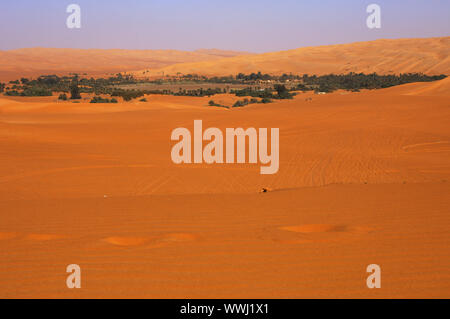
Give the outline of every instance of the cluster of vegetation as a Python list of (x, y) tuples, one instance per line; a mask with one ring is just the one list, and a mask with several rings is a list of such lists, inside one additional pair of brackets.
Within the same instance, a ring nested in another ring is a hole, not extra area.
[(174, 93), (168, 93), (177, 96), (190, 96), (197, 97), (212, 96), (214, 95), (223, 93), (223, 90), (219, 88), (208, 88), (206, 89), (201, 88), (194, 90), (190, 90), (180, 89), (178, 92)]
[(118, 103), (117, 99), (113, 98), (112, 99), (104, 98), (103, 98), (99, 96), (95, 96), (91, 99), (90, 103)]
[(297, 85), (296, 90), (300, 90), (304, 91), (313, 89), (317, 92), (332, 92), (339, 89), (351, 91), (358, 91), (362, 89), (377, 89), (386, 88), (403, 84), (418, 82), (428, 82), (440, 80), (445, 78), (445, 75), (430, 76), (419, 73), (411, 73), (395, 75), (379, 75), (375, 73), (370, 74), (356, 73), (348, 73), (350, 74), (338, 75), (332, 74), (320, 76), (311, 76), (305, 75), (301, 78), (302, 82), (301, 84)]
[(9, 90), (8, 89), (5, 93), (6, 96), (20, 96), (24, 97), (39, 96), (52, 96), (52, 91), (42, 87), (27, 87), (22, 90), (23, 91), (18, 91), (16, 88)]
[(251, 73), (247, 75), (242, 73), (239, 73), (236, 77), (236, 79), (246, 82), (250, 82), (267, 81), (284, 83), (290, 81), (294, 81), (299, 80), (302, 78), (298, 75), (288, 74), (283, 74), (280, 76), (267, 74), (263, 74), (260, 72), (256, 73)]
[(128, 90), (120, 89), (116, 89), (109, 94), (113, 97), (122, 97), (124, 101), (130, 101), (137, 98), (142, 97), (146, 94), (146, 92), (137, 90)]
[[(59, 77), (55, 75), (44, 75), (32, 80), (25, 78), (21, 78), (20, 80), (10, 81), (11, 86), (6, 87), (6, 91), (4, 94), (8, 96), (52, 96), (53, 92), (69, 92), (69, 90), (75, 86), (77, 86), (75, 77)], [(81, 98), (78, 93), (78, 97), (75, 94), (75, 98)]]
[(128, 101), (147, 95), (157, 94), (162, 95), (184, 96), (199, 97), (212, 96), (218, 94), (223, 93), (223, 90), (219, 88), (209, 88), (205, 89), (201, 88), (192, 90), (180, 89), (176, 92), (169, 90), (142, 90), (130, 89), (114, 88), (116, 89), (108, 90), (102, 94), (109, 94), (112, 96), (118, 96), (122, 97), (126, 101)]
[(281, 84), (275, 84), (272, 89), (268, 88), (262, 89), (255, 89), (250, 87), (239, 90), (233, 90), (230, 92), (240, 97), (247, 96), (256, 98), (269, 99), (292, 99), (295, 95), (295, 93), (290, 93), (295, 89), (288, 89), (285, 85)]
[[(251, 98), (250, 101), (248, 98), (244, 98), (246, 99), (236, 101), (232, 106), (233, 107), (243, 107), (250, 104), (254, 104), (263, 103), (263, 104), (272, 102), (272, 100), (268, 98), (263, 98), (260, 100), (259, 100), (255, 98)], [(229, 106), (222, 105), (217, 103), (213, 100), (210, 100), (208, 104), (211, 106), (221, 107), (230, 108)]]
[[(254, 99), (261, 99), (262, 103), (267, 103), (275, 99), (291, 99), (296, 95), (295, 91), (311, 91), (328, 93), (340, 89), (352, 91), (358, 91), (362, 89), (377, 89), (415, 82), (426, 82), (440, 80), (446, 77), (445, 75), (430, 76), (419, 73), (413, 73), (394, 75), (386, 75), (355, 73), (339, 75), (332, 74), (319, 76), (285, 74), (277, 76), (257, 72), (248, 74), (239, 73), (235, 76), (209, 77), (190, 74), (153, 80), (143, 79), (137, 79), (132, 76), (119, 74), (106, 78), (81, 78), (76, 74), (68, 76), (44, 75), (34, 79), (22, 78), (18, 80), (11, 81), (7, 84), (0, 83), (0, 92), (10, 96), (50, 96), (54, 93), (60, 93), (59, 100), (80, 100), (82, 93), (94, 94), (97, 98), (94, 103), (109, 103), (99, 101), (98, 96), (103, 95), (108, 95), (112, 97), (120, 97), (127, 101), (139, 98), (144, 101), (144, 95), (158, 94), (180, 96), (205, 97), (228, 92), (240, 97), (250, 97), (249, 104)], [(226, 88), (201, 88), (188, 90), (180, 87), (179, 83), (206, 83), (240, 85), (245, 88), (227, 90)], [(140, 84), (152, 84), (156, 85), (167, 84), (179, 90), (163, 89), (146, 90), (123, 88)], [(243, 100), (236, 107), (247, 105)]]
[(272, 90), (268, 88), (264, 89), (257, 89), (249, 87), (247, 88), (236, 90), (232, 90), (229, 92), (239, 97), (247, 96), (251, 97), (260, 98), (272, 98), (273, 96)]
[[(199, 83), (203, 82), (210, 83), (242, 84), (254, 84), (263, 81), (279, 82), (284, 83), (288, 81), (299, 80), (302, 78), (298, 75), (288, 74), (284, 74), (280, 76), (267, 74), (263, 74), (260, 72), (247, 74), (240, 73), (235, 76), (232, 75), (219, 77), (208, 77), (194, 74), (180, 75), (174, 78), (165, 79), (168, 81), (176, 82), (193, 81)], [(162, 80), (157, 80), (161, 82), (158, 82), (162, 84)]]
[[(110, 86), (114, 85), (129, 84), (135, 83), (131, 76), (124, 77), (120, 73), (115, 76), (107, 79), (101, 78), (97, 79), (91, 78), (79, 78), (78, 75), (66, 76), (61, 77), (54, 75), (44, 75), (40, 76), (36, 79), (21, 78), (20, 80), (9, 81), (9, 87), (4, 84), (0, 86), (3, 90), (6, 89), (5, 95), (30, 96), (50, 96), (52, 92), (59, 92), (70, 93), (70, 99), (81, 99), (81, 93), (110, 94), (111, 90)], [(9, 93), (8, 91), (13, 91)]]
[(273, 101), (269, 98), (263, 98), (260, 100), (259, 100), (255, 98), (251, 98), (250, 100), (246, 98), (245, 99), (236, 101), (233, 107), (242, 107), (251, 104), (255, 104), (261, 103), (263, 104), (270, 103)]

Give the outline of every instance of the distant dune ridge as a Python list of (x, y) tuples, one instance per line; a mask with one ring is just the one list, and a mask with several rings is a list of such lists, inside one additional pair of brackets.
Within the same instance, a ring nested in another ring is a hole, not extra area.
[(87, 73), (90, 75), (100, 75), (120, 72), (124, 72), (128, 70), (133, 71), (146, 68), (160, 68), (177, 63), (190, 62), (209, 61), (248, 53), (242, 52), (226, 51), (214, 49), (208, 50), (204, 49), (193, 51), (161, 50), (129, 50), (113, 49), (109, 50), (97, 49), (71, 49), (49, 48), (26, 48), (16, 50), (4, 51), (0, 51), (0, 81), (11, 80), (24, 76), (37, 76), (45, 74), (55, 74), (64, 75), (68, 73)]
[(226, 51), (215, 49), (202, 49), (194, 51), (160, 50), (127, 50), (32, 48), (4, 51), (0, 51), (0, 81), (16, 79), (20, 77), (33, 77), (45, 74), (53, 74), (64, 75), (70, 73), (86, 73), (93, 76), (122, 72), (130, 72), (138, 77), (184, 74), (196, 74), (212, 76), (222, 76), (240, 73), (260, 72), (274, 74), (290, 73), (297, 74), (317, 74), (359, 72), (370, 73), (375, 72), (382, 74), (413, 72), (422, 72), (428, 74), (450, 74), (450, 37), (438, 38), (396, 39), (361, 42), (347, 44), (307, 47), (284, 51), (259, 54), (251, 54), (246, 52)]
[[(339, 74), (353, 72), (388, 74), (395, 73), (421, 72), (429, 75), (450, 73), (450, 37), (441, 37), (437, 38), (397, 39), (383, 39), (374, 41), (335, 45), (300, 48), (286, 51), (230, 57), (219, 60), (177, 64), (150, 71), (151, 75), (180, 73), (185, 74), (193, 73), (212, 76), (223, 76), (232, 74), (258, 72), (273, 74), (291, 73), (296, 74), (314, 74), (319, 75), (331, 73)], [(143, 72), (135, 72), (136, 76)]]

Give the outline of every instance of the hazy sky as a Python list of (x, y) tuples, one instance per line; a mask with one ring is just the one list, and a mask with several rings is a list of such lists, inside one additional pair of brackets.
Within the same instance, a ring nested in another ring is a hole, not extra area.
[[(261, 52), (289, 49), (305, 46), (353, 42), (385, 38), (448, 36), (450, 28), (450, 0), (281, 0), (228, 0), (224, 1), (210, 0), (0, 0), (0, 50), (30, 47), (95, 48), (162, 49), (194, 50), (201, 48), (212, 48)], [(366, 25), (366, 7), (372, 3), (380, 4), (382, 11), (382, 29), (368, 29)], [(66, 7), (73, 3), (81, 5), (82, 29), (67, 29), (66, 24)]]

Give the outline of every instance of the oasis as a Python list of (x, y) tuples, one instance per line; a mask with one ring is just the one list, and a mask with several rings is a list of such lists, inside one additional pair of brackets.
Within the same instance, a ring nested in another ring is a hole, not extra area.
[[(256, 128), (248, 128), (245, 130), (242, 128), (226, 128), (225, 136), (226, 140), (224, 145), (224, 136), (221, 130), (217, 128), (208, 128), (203, 133), (203, 125), (202, 120), (194, 120), (194, 129), (193, 144), (190, 130), (186, 128), (177, 128), (172, 131), (171, 141), (180, 141), (173, 146), (171, 153), (172, 161), (177, 164), (186, 163), (193, 163), (198, 164), (203, 162), (208, 164), (219, 163), (246, 163), (246, 143), (247, 137), (249, 142), (248, 149), (248, 163), (257, 163), (259, 154), (259, 163), (268, 165), (260, 167), (260, 174), (274, 174), (278, 172), (279, 168), (279, 128), (271, 128), (271, 139), (270, 154), (268, 154), (268, 128), (260, 128), (258, 134)], [(203, 147), (203, 141), (209, 141), (209, 143)], [(226, 150), (224, 159), (224, 148)]]

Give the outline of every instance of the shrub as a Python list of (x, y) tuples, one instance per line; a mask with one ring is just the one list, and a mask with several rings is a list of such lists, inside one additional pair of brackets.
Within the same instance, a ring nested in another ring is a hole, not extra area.
[(15, 90), (7, 90), (5, 93), (6, 96), (21, 96), (20, 92), (19, 92)]
[(117, 103), (117, 100), (116, 99), (112, 99), (110, 100), (106, 98), (103, 98), (99, 96), (94, 96), (90, 102), (91, 103)]
[(242, 101), (239, 100), (235, 102), (233, 106), (234, 107), (242, 107), (246, 105), (243, 101)]
[(290, 93), (288, 89), (287, 89), (285, 85), (277, 84), (274, 87), (274, 88), (277, 92), (277, 96), (274, 98), (283, 99), (292, 99), (294, 95), (295, 94)]

